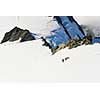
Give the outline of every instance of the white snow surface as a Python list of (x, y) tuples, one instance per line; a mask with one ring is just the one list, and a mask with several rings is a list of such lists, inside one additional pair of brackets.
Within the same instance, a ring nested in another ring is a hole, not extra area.
[[(52, 55), (50, 50), (48, 47), (42, 46), (43, 43), (40, 38), (39, 40), (20, 43), (18, 41), (15, 43), (10, 43), (0, 44), (0, 81), (24, 81), (43, 82), (100, 82), (100, 44), (88, 45), (86, 46), (84, 45), (70, 50), (67, 48), (61, 50), (54, 55)], [(6, 27), (0, 29), (1, 34), (0, 35), (0, 41), (3, 37), (4, 33), (10, 30), (14, 25), (15, 24), (13, 24)], [(69, 57), (69, 59), (64, 62), (61, 60), (67, 57)], [(37, 27), (36, 24), (32, 25), (35, 27)], [(27, 24), (28, 22), (28, 17), (27, 19)], [(36, 28), (36, 29), (37, 30), (39, 28)], [(22, 25), (21, 23), (20, 27)], [(32, 28), (31, 26), (30, 29)]]
[[(37, 40), (35, 41), (21, 43), (7, 44), (0, 45), (0, 80), (4, 80), (25, 81), (32, 81), (51, 82), (49, 81), (58, 82), (81, 82), (100, 81), (100, 60), (99, 62), (100, 56), (100, 44), (90, 45), (86, 46), (82, 46), (70, 50), (66, 48), (58, 52), (54, 55), (52, 55), (50, 49), (41, 45), (44, 43), (40, 40)], [(63, 63), (62, 60), (62, 59), (66, 57), (70, 57), (70, 59), (69, 59)]]

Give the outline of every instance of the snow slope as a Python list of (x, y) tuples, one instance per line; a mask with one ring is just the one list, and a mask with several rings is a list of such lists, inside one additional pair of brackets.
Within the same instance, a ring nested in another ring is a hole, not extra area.
[[(42, 41), (40, 40), (36, 40), (38, 41), (34, 41), (18, 44), (8, 44), (0, 45), (0, 68), (0, 80), (11, 80), (17, 81), (15, 80), (26, 81), (26, 80), (33, 81), (44, 81), (49, 82), (47, 81), (62, 82), (94, 82), (99, 81), (100, 83), (100, 61), (99, 63), (100, 55), (100, 45), (98, 44), (86, 46), (82, 46), (71, 50), (66, 49), (68, 48), (62, 50), (58, 52), (54, 55), (51, 55), (49, 48), (45, 47), (42, 46)], [(62, 62), (62, 58), (66, 58), (64, 57), (70, 57), (70, 59), (69, 59), (63, 63)]]
[[(21, 43), (7, 43), (0, 45), (0, 82), (1, 80), (6, 81), (33, 81), (38, 82), (36, 81), (47, 82), (90, 82), (100, 82), (100, 61), (99, 63), (100, 55), (100, 44), (97, 44), (85, 46), (84, 45), (70, 50), (66, 48), (58, 52), (54, 55), (51, 55), (50, 49), (41, 45), (44, 43), (40, 40), (35, 40), (37, 41), (33, 41)], [(0, 35), (0, 39), (2, 39), (4, 32), (9, 31), (13, 25), (14, 24), (10, 25), (8, 26), (10, 27), (4, 27), (1, 29), (0, 30), (1, 34)], [(33, 24), (34, 28), (32, 29), (32, 22), (30, 27), (29, 27), (31, 30), (34, 30), (37, 24)], [(70, 57), (70, 59), (69, 59), (63, 63), (62, 60), (66, 57)], [(23, 23), (21, 27), (26, 28), (28, 25), (28, 21), (25, 23), (27, 23), (26, 26), (22, 26), (24, 25), (24, 22), (21, 23)], [(42, 27), (42, 20), (40, 25), (43, 29), (45, 29), (44, 26)], [(39, 28), (36, 28), (36, 32), (37, 30)]]

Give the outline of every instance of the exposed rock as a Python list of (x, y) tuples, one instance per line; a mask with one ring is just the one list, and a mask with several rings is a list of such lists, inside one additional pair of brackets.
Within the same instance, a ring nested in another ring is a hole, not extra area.
[(20, 39), (21, 38), (20, 42), (21, 42), (32, 40), (36, 40), (35, 39), (28, 30), (24, 30), (17, 27), (14, 28), (10, 31), (6, 33), (2, 41), (1, 42), (1, 43), (8, 42), (6, 41), (12, 42)]

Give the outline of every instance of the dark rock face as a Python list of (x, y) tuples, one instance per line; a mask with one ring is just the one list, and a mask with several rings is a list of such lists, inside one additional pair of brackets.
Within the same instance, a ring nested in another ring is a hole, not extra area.
[(8, 40), (11, 42), (18, 40), (21, 36), (23, 33), (25, 31), (17, 27), (14, 28), (14, 29), (10, 31), (11, 35), (10, 39)]
[(35, 40), (35, 39), (28, 30), (24, 30), (17, 27), (14, 28), (10, 31), (6, 33), (2, 41), (1, 42), (1, 43), (8, 42), (6, 41), (12, 42), (20, 39), (21, 37), (21, 41), (20, 42), (28, 41), (31, 40)]
[(34, 40), (36, 39), (31, 35), (31, 32), (30, 34), (27, 30), (24, 35), (22, 37), (20, 41), (21, 42), (29, 41)]
[(50, 48), (48, 49), (52, 49), (52, 48), (46, 40), (45, 38), (41, 37), (42, 41), (44, 42), (43, 46), (46, 46)]
[(1, 44), (10, 40), (11, 34), (9, 31), (8, 33), (6, 33), (2, 41), (1, 40)]

